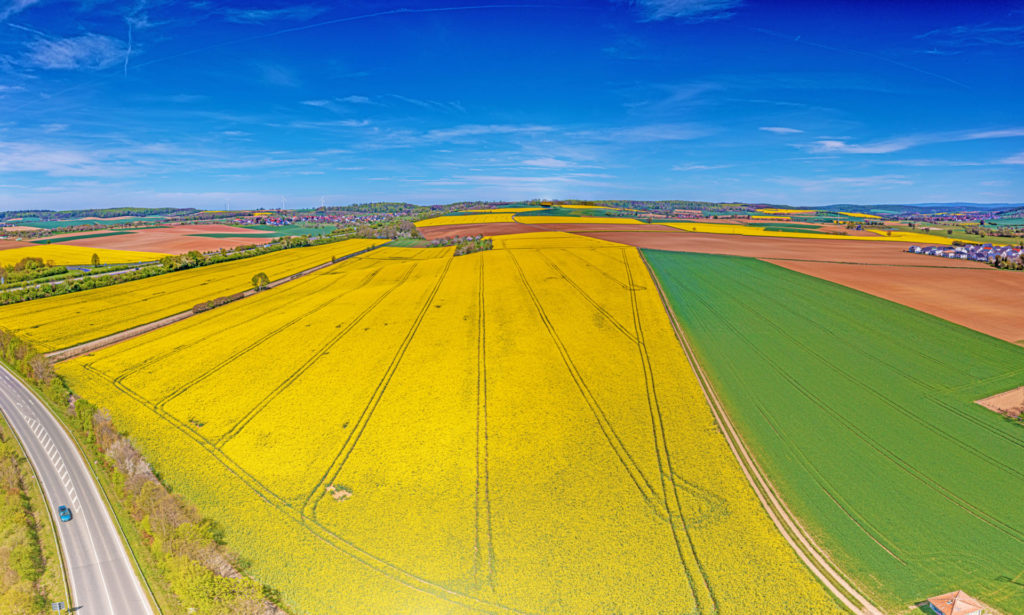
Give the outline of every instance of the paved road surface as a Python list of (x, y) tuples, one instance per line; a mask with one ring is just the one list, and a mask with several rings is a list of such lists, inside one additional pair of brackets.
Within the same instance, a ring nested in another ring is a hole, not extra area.
[[(102, 498), (85, 462), (69, 437), (42, 403), (14, 376), (0, 365), (0, 409), (25, 446), (28, 455), (36, 469), (45, 494), (53, 513), (69, 575), (76, 615), (153, 615), (153, 611), (136, 576), (118, 531), (103, 502)], [(56, 508), (61, 505), (67, 505), (73, 512), (73, 519), (68, 522), (57, 521)]]

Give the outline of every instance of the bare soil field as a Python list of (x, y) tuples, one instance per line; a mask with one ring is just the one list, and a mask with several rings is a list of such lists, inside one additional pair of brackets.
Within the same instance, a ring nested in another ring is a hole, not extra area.
[(29, 226), (17, 225), (2, 227), (2, 231), (16, 232), (23, 231), (35, 231), (39, 230), (38, 228)]
[(988, 409), (1011, 418), (1017, 418), (1024, 414), (1024, 386), (980, 400), (975, 402)]
[[(145, 251), (172, 254), (182, 254), (191, 250), (210, 251), (222, 248), (232, 248), (242, 245), (269, 243), (275, 236), (258, 231), (218, 224), (204, 224), (200, 225), (181, 225), (132, 231), (127, 234), (102, 237), (91, 237), (85, 236), (64, 242), (69, 245), (125, 250)], [(228, 233), (247, 236), (243, 237), (195, 237), (194, 234)]]
[(429, 240), (444, 238), (473, 236), (477, 235), (492, 236), (529, 232), (533, 230), (527, 226), (513, 222), (495, 222), (497, 223), (434, 226), (420, 227), (419, 230), (423, 237)]
[(0, 250), (11, 249), (20, 247), (24, 247), (28, 245), (33, 245), (26, 242), (15, 241), (11, 240), (0, 240)]
[(909, 266), (935, 268), (992, 269), (984, 264), (911, 254), (904, 251), (909, 244), (904, 242), (875, 241), (871, 242), (828, 239), (783, 238), (692, 233), (664, 227), (654, 227), (644, 230), (634, 229), (594, 229), (590, 224), (586, 229), (570, 228), (578, 225), (543, 225), (548, 230), (562, 230), (600, 239), (646, 248), (675, 251), (742, 256), (766, 259), (785, 259), (827, 262)]
[(786, 268), (834, 282), (908, 306), (1013, 343), (1024, 344), (1024, 314), (1019, 306), (1024, 293), (1024, 276), (1021, 272), (998, 270), (984, 265), (980, 268), (947, 268), (845, 264), (839, 263), (765, 259)]

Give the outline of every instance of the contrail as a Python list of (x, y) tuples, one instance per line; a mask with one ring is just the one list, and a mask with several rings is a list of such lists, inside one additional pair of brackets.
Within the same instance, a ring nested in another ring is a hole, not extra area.
[(128, 67), (129, 60), (132, 49), (132, 32), (133, 28), (131, 20), (128, 20), (128, 41), (124, 63), (124, 76), (127, 77)]
[(315, 23), (287, 28), (268, 33), (235, 39), (214, 44), (147, 61), (136, 65), (137, 68), (234, 44), (249, 42), (286, 34), (342, 23), (365, 20), (401, 14), (416, 14), (495, 9), (544, 8), (566, 8), (565, 6), (542, 4), (492, 4), (484, 5), (424, 8), (401, 8), (328, 20)]
[(789, 35), (766, 29), (760, 28), (748, 28), (744, 27), (744, 29), (752, 30), (764, 34), (792, 42), (834, 51), (865, 56), (877, 60), (885, 62), (910, 70), (946, 81), (955, 85), (970, 90), (974, 89), (971, 86), (939, 74), (935, 73), (901, 62), (879, 55), (868, 52), (852, 49), (841, 48), (804, 40), (799, 36), (794, 38)]

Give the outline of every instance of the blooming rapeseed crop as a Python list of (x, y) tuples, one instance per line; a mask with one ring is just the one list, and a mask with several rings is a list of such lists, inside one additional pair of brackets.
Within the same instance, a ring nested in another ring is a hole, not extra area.
[(495, 249), (454, 258), (451, 248), (381, 248), (310, 275), (302, 280), (58, 365), (58, 370), (78, 393), (108, 408), (171, 485), (224, 525), (230, 544), (249, 561), (255, 577), (281, 590), (285, 602), (300, 612), (314, 612), (326, 603), (339, 612), (747, 613), (752, 612), (839, 613), (837, 608), (779, 536), (753, 495), (715, 424), (639, 253), (632, 247), (557, 232), (495, 238)]
[(353, 239), (340, 242), (278, 251), (250, 258), (179, 271), (111, 286), (29, 301), (0, 307), (0, 324), (43, 351), (57, 350), (102, 337), (190, 309), (199, 303), (252, 288), (251, 277), (262, 271), (273, 281), (378, 244), (381, 240)]
[(29, 245), (22, 247), (0, 250), (0, 266), (10, 266), (27, 257), (40, 258), (45, 262), (51, 262), (55, 265), (90, 265), (94, 253), (100, 258), (100, 262), (105, 265), (112, 264), (135, 263), (156, 261), (166, 255), (161, 253), (143, 252), (54, 244), (52, 245)]

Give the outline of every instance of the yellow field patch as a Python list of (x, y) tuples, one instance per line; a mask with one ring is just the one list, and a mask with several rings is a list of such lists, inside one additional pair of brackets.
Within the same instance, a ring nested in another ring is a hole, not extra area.
[(860, 218), (871, 219), (881, 219), (881, 216), (871, 214), (852, 212), (843, 212), (841, 211), (837, 213), (847, 216)]
[(418, 227), (442, 226), (453, 225), (486, 224), (500, 222), (514, 222), (514, 213), (484, 213), (480, 214), (456, 215), (441, 216), (418, 221), (414, 224)]
[(785, 216), (779, 215), (775, 216), (769, 215), (753, 215), (749, 218), (757, 220), (776, 220), (783, 221), (790, 220), (793, 218), (790, 216)]
[(516, 221), (531, 224), (571, 224), (575, 223), (582, 224), (645, 224), (642, 222), (632, 218), (617, 217), (575, 216), (523, 216)]
[(773, 208), (762, 208), (755, 210), (759, 213), (766, 214), (797, 214), (812, 215), (816, 213), (816, 210), (795, 209)]
[(948, 237), (934, 236), (920, 233), (893, 231), (889, 235), (884, 231), (871, 231), (877, 235), (868, 236), (829, 234), (813, 234), (784, 231), (769, 231), (759, 227), (734, 224), (721, 224), (690, 222), (681, 222), (677, 223), (659, 223), (665, 226), (691, 232), (703, 233), (809, 239), (849, 240), (870, 241), (894, 241), (951, 245), (954, 240)]
[(488, 214), (499, 213), (512, 213), (510, 214), (538, 211), (542, 211), (547, 208), (539, 207), (525, 207), (521, 208), (504, 208), (482, 209), (461, 210), (459, 213), (467, 213), (471, 214), (484, 213)]
[(609, 247), (621, 247), (621, 245), (613, 242), (565, 232), (550, 231), (548, 232), (530, 232), (495, 236), (491, 237), (493, 249), (526, 249), (549, 248), (586, 248)]
[(0, 324), (42, 351), (57, 350), (92, 340), (188, 310), (199, 303), (253, 288), (251, 278), (262, 271), (273, 281), (381, 243), (383, 240), (353, 239), (335, 243), (283, 250), (249, 258), (174, 272), (106, 287), (0, 306)]
[(56, 244), (32, 245), (4, 250), (0, 250), (0, 266), (10, 266), (27, 257), (39, 258), (48, 263), (52, 261), (54, 265), (91, 265), (93, 253), (99, 256), (101, 264), (105, 265), (156, 261), (167, 255), (160, 253), (129, 251)]
[[(284, 601), (298, 612), (315, 612), (327, 603), (344, 613), (526, 612), (533, 613), (840, 613), (774, 528), (751, 491), (714, 422), (638, 250), (593, 239), (588, 247), (562, 245), (565, 234), (496, 237), (496, 249), (454, 258), (451, 249), (382, 249), (341, 262), (298, 281), (58, 365), (58, 371), (79, 394), (109, 410), (172, 488), (215, 518), (256, 579), (281, 590)], [(509, 245), (530, 240), (543, 248)]]

